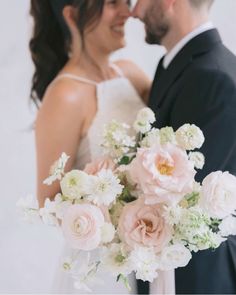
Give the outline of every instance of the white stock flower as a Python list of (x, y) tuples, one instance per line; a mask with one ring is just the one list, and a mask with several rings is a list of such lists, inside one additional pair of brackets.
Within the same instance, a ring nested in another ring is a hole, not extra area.
[(36, 222), (40, 220), (39, 212), (39, 208), (37, 200), (33, 196), (29, 195), (24, 198), (21, 198), (17, 201), (16, 206), (20, 212), (22, 216), (22, 219), (27, 222), (32, 223)]
[(205, 159), (204, 155), (200, 152), (190, 152), (189, 155), (189, 160), (193, 162), (195, 167), (195, 168), (200, 169), (202, 169), (205, 163)]
[(51, 185), (54, 181), (58, 180), (62, 180), (61, 179), (64, 174), (64, 172), (65, 166), (67, 162), (70, 157), (68, 156), (64, 153), (62, 153), (61, 157), (51, 166), (49, 174), (51, 175), (43, 181), (44, 184)]
[(101, 228), (101, 237), (102, 243), (109, 243), (114, 239), (115, 233), (115, 229), (112, 223), (109, 223), (105, 222), (103, 226)]
[(216, 237), (209, 226), (211, 223), (210, 217), (198, 206), (194, 206), (187, 209), (183, 208), (181, 212), (181, 216), (179, 222), (175, 225), (175, 229), (173, 239), (174, 243), (180, 243), (188, 245), (189, 249), (196, 252), (196, 251), (210, 248), (214, 248), (218, 247)]
[(109, 247), (104, 247), (102, 248), (101, 261), (104, 268), (110, 272), (112, 276), (116, 277), (120, 274), (127, 275), (132, 272), (133, 268), (132, 269), (132, 265), (124, 248), (123, 244), (112, 243)]
[(162, 144), (171, 143), (175, 144), (176, 142), (175, 133), (172, 127), (165, 127), (160, 129), (160, 143)]
[(140, 143), (140, 146), (143, 147), (150, 147), (160, 143), (160, 134), (159, 129), (153, 128), (146, 134), (146, 135), (142, 140)]
[(90, 188), (89, 196), (86, 198), (90, 201), (98, 205), (104, 205), (108, 206), (109, 205), (116, 200), (117, 195), (121, 194), (123, 187), (120, 183), (120, 180), (115, 176), (111, 170), (107, 170), (103, 169), (96, 175), (98, 176), (93, 176)]
[(136, 273), (136, 278), (145, 281), (153, 282), (153, 281), (158, 275), (157, 270), (159, 266), (158, 259), (153, 248), (149, 247), (141, 247), (137, 246), (130, 254), (130, 260)]
[(178, 224), (180, 221), (182, 216), (182, 212), (183, 208), (182, 208), (178, 205), (175, 205), (171, 206), (165, 206), (164, 208), (165, 210), (163, 216), (165, 218), (166, 222), (172, 226), (175, 224)]
[(204, 142), (204, 137), (203, 133), (200, 128), (193, 124), (192, 125), (188, 124), (185, 124), (179, 128), (176, 132), (176, 139), (179, 146), (186, 150), (193, 150), (197, 148), (200, 148)]
[(134, 137), (129, 135), (127, 130), (131, 129), (129, 125), (112, 120), (110, 123), (105, 125), (104, 127), (103, 136), (103, 140), (101, 145), (110, 156), (115, 158), (119, 158), (123, 156), (123, 154), (128, 153), (130, 149), (131, 148), (135, 146), (135, 139)]
[(226, 237), (230, 235), (236, 235), (236, 218), (231, 215), (223, 219), (219, 226), (220, 234), (224, 237)]
[(160, 255), (160, 269), (166, 271), (174, 269), (179, 267), (183, 267), (187, 265), (192, 257), (191, 253), (184, 245), (180, 244), (175, 244), (166, 247), (163, 249)]
[(151, 124), (155, 122), (155, 115), (153, 111), (150, 108), (146, 107), (142, 109), (138, 112), (138, 113), (135, 121), (133, 125), (133, 127), (137, 132), (146, 133), (151, 130)]
[(85, 173), (85, 172), (78, 170), (73, 170), (67, 173), (66, 173), (60, 183), (62, 192), (63, 195), (73, 200), (75, 199), (79, 199), (84, 195), (87, 193), (90, 183), (90, 176)]
[(40, 208), (39, 213), (42, 219), (43, 223), (45, 223), (47, 225), (57, 226), (58, 225), (58, 221), (56, 217), (55, 201), (50, 201), (50, 199), (46, 199), (45, 202), (44, 207), (42, 208)]

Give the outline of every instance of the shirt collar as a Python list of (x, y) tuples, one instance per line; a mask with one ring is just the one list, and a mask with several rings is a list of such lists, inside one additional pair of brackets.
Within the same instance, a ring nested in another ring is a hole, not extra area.
[(192, 39), (196, 36), (206, 31), (214, 28), (213, 23), (209, 21), (201, 25), (188, 34), (183, 38), (168, 52), (164, 58), (163, 62), (163, 66), (165, 70), (166, 69), (174, 58), (183, 47)]

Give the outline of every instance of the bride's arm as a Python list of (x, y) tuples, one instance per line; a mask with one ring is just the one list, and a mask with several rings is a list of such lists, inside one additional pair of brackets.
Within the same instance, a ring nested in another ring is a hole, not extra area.
[(43, 102), (36, 119), (35, 133), (36, 141), (37, 176), (37, 195), (40, 207), (42, 207), (46, 198), (53, 199), (56, 193), (60, 191), (59, 183), (58, 181), (51, 185), (50, 186), (43, 184), (43, 180), (49, 176), (49, 170), (52, 165), (60, 156), (63, 151), (70, 156), (70, 158), (66, 166), (67, 171), (73, 167), (79, 142), (81, 135), (84, 117), (84, 111), (82, 101), (71, 85), (63, 81), (57, 81), (55, 86), (53, 85), (48, 90), (44, 97)]
[(120, 60), (115, 62), (122, 70), (125, 76), (131, 81), (134, 86), (145, 103), (146, 104), (148, 104), (148, 100), (151, 87), (151, 80), (141, 68), (131, 61), (129, 60)]

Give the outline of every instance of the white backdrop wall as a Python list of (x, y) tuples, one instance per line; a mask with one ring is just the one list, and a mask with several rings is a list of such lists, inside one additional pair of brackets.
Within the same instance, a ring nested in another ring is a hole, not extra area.
[[(35, 168), (34, 135), (31, 127), (34, 120), (35, 112), (28, 104), (29, 98), (30, 81), (33, 70), (28, 50), (28, 40), (30, 35), (29, 0), (0, 0), (0, 36), (1, 40), (0, 53), (0, 197), (0, 293), (41, 293), (50, 292), (50, 287), (53, 277), (53, 271), (56, 266), (62, 244), (61, 238), (54, 229), (39, 226), (28, 226), (20, 221), (16, 213), (15, 204), (18, 198), (26, 194), (35, 192)], [(130, 20), (127, 27), (127, 38), (128, 44), (126, 48), (117, 53), (115, 57), (130, 58), (138, 64), (152, 77), (159, 58), (164, 52), (163, 48), (145, 45), (143, 25), (137, 20)], [(212, 20), (219, 29), (224, 43), (236, 54), (236, 0), (216, 0), (212, 10)]]

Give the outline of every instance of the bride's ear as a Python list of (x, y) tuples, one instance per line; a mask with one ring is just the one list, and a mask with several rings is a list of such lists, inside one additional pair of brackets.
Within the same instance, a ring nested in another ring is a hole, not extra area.
[(71, 33), (72, 37), (72, 39), (74, 35), (79, 33), (79, 31), (76, 23), (75, 12), (75, 8), (70, 5), (66, 5), (63, 9), (63, 11), (62, 11), (64, 19)]
[(81, 49), (81, 44), (82, 44), (81, 40), (81, 36), (77, 25), (76, 18), (76, 13), (75, 8), (70, 5), (68, 5), (63, 8), (63, 16), (71, 34), (71, 44), (68, 46), (70, 47), (69, 52), (70, 52), (69, 55), (72, 56), (76, 57), (80, 55)]

